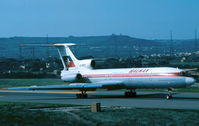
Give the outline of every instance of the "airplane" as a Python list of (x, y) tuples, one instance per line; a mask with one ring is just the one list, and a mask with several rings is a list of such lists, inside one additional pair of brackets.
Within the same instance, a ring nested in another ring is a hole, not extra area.
[(58, 51), (61, 61), (63, 65), (63, 69), (61, 72), (61, 78), (64, 82), (68, 82), (71, 84), (63, 85), (41, 86), (21, 87), (7, 88), (10, 90), (18, 90), (16, 89), (25, 90), (70, 90), (74, 89), (82, 91), (76, 95), (77, 98), (87, 98), (88, 96), (86, 92), (89, 91), (94, 91), (98, 89), (105, 89), (109, 90), (120, 89), (127, 89), (123, 94), (127, 97), (136, 97), (136, 89), (145, 88), (143, 89), (150, 88), (157, 88), (168, 89), (168, 95), (166, 95), (166, 99), (172, 99), (172, 88), (180, 88), (189, 86), (195, 83), (195, 79), (189, 76), (189, 72), (181, 69), (170, 67), (164, 67), (142, 68), (131, 68), (109, 69), (94, 69), (96, 64), (95, 60), (91, 59), (78, 60), (71, 51), (69, 47), (75, 45), (74, 43), (62, 43), (60, 44), (55, 44), (49, 45), (43, 44), (39, 44), (39, 46), (55, 47)]

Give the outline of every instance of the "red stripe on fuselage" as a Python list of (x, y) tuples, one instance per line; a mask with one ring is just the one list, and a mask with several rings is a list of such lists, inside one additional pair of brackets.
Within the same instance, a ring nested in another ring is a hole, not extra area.
[(127, 74), (86, 74), (82, 76), (85, 78), (112, 78), (121, 77), (119, 78), (126, 77), (179, 77), (181, 76), (177, 73), (150, 73), (146, 74), (148, 73), (142, 74), (144, 73), (137, 74), (139, 73), (133, 74), (125, 73)]

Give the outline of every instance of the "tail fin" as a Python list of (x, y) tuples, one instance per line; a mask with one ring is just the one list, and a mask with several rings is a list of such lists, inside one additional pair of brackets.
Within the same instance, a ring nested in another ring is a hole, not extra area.
[(59, 55), (61, 60), (64, 67), (64, 69), (73, 68), (77, 67), (79, 66), (78, 61), (79, 61), (74, 55), (70, 49), (69, 46), (76, 45), (72, 43), (64, 43), (62, 44), (54, 44), (54, 45), (58, 50)]

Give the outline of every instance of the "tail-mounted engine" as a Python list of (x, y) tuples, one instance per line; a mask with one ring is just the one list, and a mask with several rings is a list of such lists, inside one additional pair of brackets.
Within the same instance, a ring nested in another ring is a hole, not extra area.
[(92, 69), (96, 67), (96, 63), (95, 60), (89, 59), (85, 59), (87, 60), (79, 60), (79, 67), (82, 67)]
[(68, 72), (64, 71), (66, 72), (61, 73), (61, 79), (66, 82), (82, 82), (84, 80), (81, 74), (80, 73), (76, 73)]

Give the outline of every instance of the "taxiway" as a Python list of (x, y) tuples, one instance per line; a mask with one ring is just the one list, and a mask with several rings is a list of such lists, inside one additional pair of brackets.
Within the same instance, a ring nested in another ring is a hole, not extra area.
[(188, 109), (199, 110), (199, 93), (176, 93), (173, 95), (173, 99), (169, 100), (166, 100), (165, 95), (166, 97), (167, 92), (137, 92), (138, 96), (134, 98), (127, 98), (123, 96), (124, 91), (98, 91), (88, 92), (88, 98), (86, 99), (76, 99), (75, 94), (79, 92), (77, 91), (32, 91), (0, 90), (0, 101), (19, 102), (36, 102), (45, 103), (66, 104), (70, 104), (89, 105), (95, 102), (99, 102), (104, 106), (108, 107), (115, 106), (127, 107), (144, 108), (154, 108), (175, 109)]

